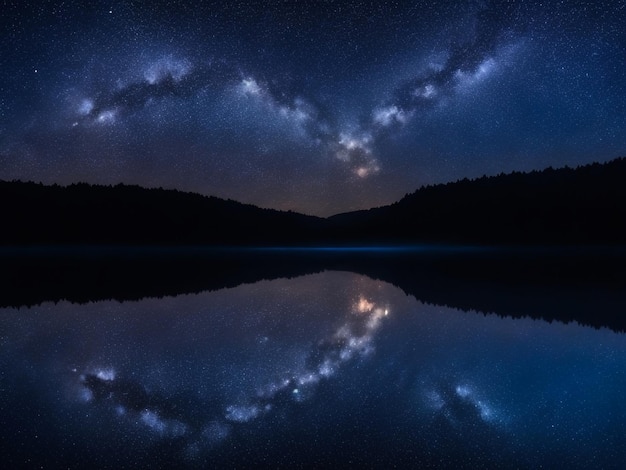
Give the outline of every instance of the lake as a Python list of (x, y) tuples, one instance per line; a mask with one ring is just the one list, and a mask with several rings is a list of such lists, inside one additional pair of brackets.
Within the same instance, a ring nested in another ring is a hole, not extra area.
[[(587, 289), (569, 289), (578, 306), (557, 302), (567, 286), (540, 288), (515, 281), (498, 289), (515, 299), (515, 285), (522, 293), (521, 312), (478, 313), (471, 294), (448, 302), (420, 298), (415, 290), (340, 267), (341, 261), (332, 269), (248, 279), (225, 286), (195, 284), (189, 292), (166, 293), (161, 297), (125, 296), (80, 303), (42, 297), (28, 307), (14, 308), (10, 291), (0, 313), (0, 381), (1, 446), (4, 465), (9, 468), (144, 467), (339, 467), (520, 467), (619, 468), (626, 459), (626, 337), (617, 323), (594, 327), (556, 321), (562, 313), (556, 312), (551, 322), (541, 319), (549, 309), (588, 308), (587, 317), (622, 317), (625, 311), (606, 312), (607, 307), (622, 308), (623, 294), (613, 288), (602, 291), (605, 281)], [(480, 289), (482, 277), (460, 280), (449, 283), (457, 292), (483, 292), (489, 299), (497, 296)], [(423, 272), (414, 271), (416, 279), (428, 284), (432, 265)], [(517, 301), (492, 304), (514, 310)], [(464, 310), (443, 306), (457, 302)], [(524, 309), (540, 312), (532, 319)]]

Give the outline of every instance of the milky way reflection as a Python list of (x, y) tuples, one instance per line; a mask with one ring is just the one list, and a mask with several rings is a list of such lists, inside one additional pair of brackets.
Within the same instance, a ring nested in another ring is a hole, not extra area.
[(47, 304), (29, 310), (1, 310), (1, 371), (2, 453), (11, 466), (44, 464), (55, 466), (122, 465), (163, 466), (248, 465), (331, 464), (472, 466), (481, 464), (532, 467), (540, 465), (615, 466), (626, 457), (626, 405), (621, 398), (626, 391), (626, 337), (613, 332), (524, 319), (513, 320), (424, 305), (390, 285), (350, 273), (330, 272), (293, 279), (265, 282), (210, 293), (122, 303), (102, 302), (87, 305)]

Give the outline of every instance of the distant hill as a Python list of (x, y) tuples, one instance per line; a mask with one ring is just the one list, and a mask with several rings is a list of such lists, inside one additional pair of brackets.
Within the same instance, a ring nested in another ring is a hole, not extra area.
[(5, 245), (44, 244), (121, 244), (164, 245), (187, 244), (236, 245), (287, 243), (295, 242), (304, 244), (317, 237), (321, 219), (296, 213), (264, 209), (232, 201), (173, 190), (149, 189), (129, 185), (106, 186), (75, 184), (65, 187), (19, 182), (0, 182), (0, 200), (2, 204), (2, 229), (0, 233), (0, 242)]
[(389, 206), (337, 215), (328, 219), (330, 238), (347, 243), (358, 240), (362, 243), (414, 243), (418, 242), (480, 244), (626, 244), (626, 159), (620, 158), (604, 164), (597, 163), (576, 168), (549, 169), (527, 173), (515, 173), (462, 181), (422, 188)]
[(345, 245), (439, 243), (446, 244), (626, 244), (626, 159), (618, 159), (604, 164), (592, 164), (574, 169), (566, 168), (493, 176), (422, 188), (389, 206), (337, 215), (327, 219), (261, 208), (226, 200), (173, 190), (149, 189), (126, 185), (108, 186), (76, 184), (65, 187), (19, 182), (0, 182), (0, 199), (2, 206), (1, 245), (65, 244), (194, 245)]

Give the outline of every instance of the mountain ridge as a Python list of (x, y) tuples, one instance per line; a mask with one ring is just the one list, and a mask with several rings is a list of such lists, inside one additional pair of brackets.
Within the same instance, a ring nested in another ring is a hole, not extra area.
[(76, 183), (66, 186), (16, 181), (0, 181), (0, 199), (3, 203), (4, 228), (0, 235), (1, 245), (66, 244), (143, 244), (154, 245), (199, 244), (235, 246), (250, 245), (332, 245), (438, 243), (451, 244), (626, 244), (626, 208), (620, 203), (626, 199), (626, 159), (619, 158), (605, 163), (595, 163), (574, 168), (548, 169), (526, 173), (516, 172), (422, 187), (390, 205), (339, 214), (324, 218), (288, 211), (261, 208), (231, 200), (170, 189), (150, 188), (121, 184), (110, 186)]
[(335, 237), (348, 240), (360, 234), (360, 238), (370, 243), (393, 243), (406, 244), (416, 240), (432, 243), (490, 244), (564, 244), (626, 243), (626, 210), (621, 202), (626, 200), (626, 159), (618, 158), (605, 163), (594, 163), (574, 168), (565, 167), (558, 169), (548, 168), (527, 173), (515, 172), (423, 187), (390, 205), (354, 212), (339, 214), (329, 218), (335, 227)]

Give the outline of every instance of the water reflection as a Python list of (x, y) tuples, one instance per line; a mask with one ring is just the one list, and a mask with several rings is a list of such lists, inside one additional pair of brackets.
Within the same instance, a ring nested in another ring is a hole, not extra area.
[(26, 310), (0, 310), (2, 385), (0, 407), (3, 419), (1, 452), (11, 466), (44, 464), (50, 466), (124, 465), (129, 466), (281, 465), (476, 466), (617, 466), (626, 456), (626, 406), (622, 398), (626, 390), (626, 337), (613, 332), (539, 321), (472, 314), (420, 303), (391, 285), (348, 272), (328, 272), (291, 279), (267, 281), (209, 293), (133, 302), (100, 302), (86, 305), (48, 304)]

